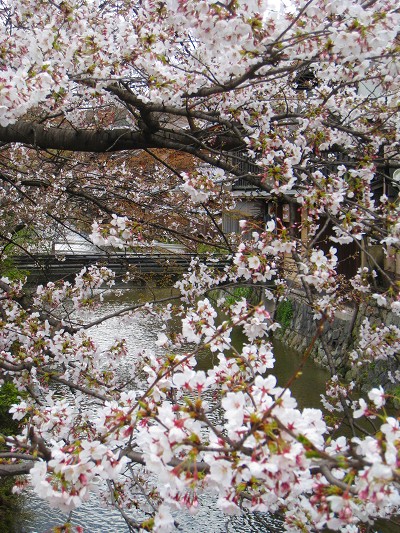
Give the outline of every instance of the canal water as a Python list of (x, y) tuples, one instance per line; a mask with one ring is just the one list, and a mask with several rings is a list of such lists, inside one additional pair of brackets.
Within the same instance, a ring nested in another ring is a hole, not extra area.
[[(221, 532), (248, 533), (276, 533), (283, 530), (280, 518), (260, 513), (246, 513), (239, 517), (230, 518), (222, 515), (216, 506), (212, 494), (204, 494), (200, 499), (199, 511), (196, 515), (181, 513), (176, 517), (182, 533), (217, 533)], [(147, 315), (137, 317), (130, 321), (128, 326), (118, 317), (112, 318), (92, 328), (90, 333), (100, 346), (106, 348), (111, 344), (116, 335), (126, 339), (131, 360), (144, 349), (153, 348), (162, 324), (156, 317)], [(85, 533), (128, 533), (128, 527), (117, 511), (105, 506), (94, 496), (90, 501), (74, 512), (72, 516), (73, 524), (83, 526)], [(65, 522), (66, 516), (49, 506), (28, 489), (22, 497), (21, 502), (25, 516), (13, 531), (6, 532), (0, 529), (1, 533), (43, 533)], [(328, 373), (308, 361), (301, 375), (292, 388), (300, 407), (319, 407), (320, 394), (324, 392)], [(106, 296), (100, 310), (86, 317), (90, 322), (100, 316), (110, 314), (123, 307), (149, 298), (149, 293), (140, 288), (121, 291)], [(276, 376), (280, 385), (284, 385), (297, 370), (300, 360), (298, 354), (276, 342), (275, 349), (276, 364), (273, 372)], [(203, 353), (198, 361), (202, 368), (210, 367), (212, 363), (208, 354)], [(156, 295), (159, 299), (171, 296), (171, 289), (159, 289)], [(236, 341), (239, 346), (243, 339), (238, 331)]]

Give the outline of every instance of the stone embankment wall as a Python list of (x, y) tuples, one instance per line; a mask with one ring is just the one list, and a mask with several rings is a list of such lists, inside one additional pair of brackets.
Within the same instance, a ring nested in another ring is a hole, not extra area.
[[(400, 318), (391, 312), (373, 305), (355, 306), (348, 306), (338, 313), (332, 322), (324, 324), (323, 336), (325, 348), (319, 337), (316, 341), (311, 356), (317, 364), (329, 369), (328, 359), (326, 353), (326, 349), (330, 351), (331, 358), (338, 373), (350, 380), (355, 379), (365, 387), (381, 385), (385, 386), (390, 384), (388, 377), (388, 370), (394, 371), (399, 368), (399, 362), (395, 357), (388, 361), (378, 361), (360, 368), (354, 365), (349, 358), (350, 351), (356, 346), (361, 325), (366, 316), (373, 323), (390, 325), (394, 324), (400, 327)], [(292, 317), (287, 327), (277, 331), (277, 335), (284, 343), (302, 353), (309, 347), (317, 331), (318, 321), (313, 319), (313, 312), (305, 301), (303, 292), (299, 291), (293, 293), (290, 298), (292, 306)]]
[[(309, 346), (317, 332), (318, 321), (313, 318), (314, 313), (307, 304), (304, 299), (304, 293), (300, 291), (292, 293), (290, 299), (293, 311), (293, 315), (290, 323), (285, 330), (277, 330), (282, 341), (289, 346), (303, 353)], [(357, 309), (353, 308), (349, 308), (337, 314), (333, 322), (324, 324), (323, 337), (330, 351), (333, 360), (336, 366), (343, 367), (347, 367), (347, 355), (349, 347), (352, 343), (352, 334), (357, 315)], [(312, 356), (316, 363), (324, 367), (328, 366), (328, 360), (320, 339), (317, 339), (312, 352)]]

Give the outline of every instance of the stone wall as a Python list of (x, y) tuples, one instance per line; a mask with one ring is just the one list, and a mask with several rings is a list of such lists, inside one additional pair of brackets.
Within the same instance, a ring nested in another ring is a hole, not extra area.
[[(394, 358), (390, 361), (378, 361), (362, 368), (354, 367), (349, 359), (349, 353), (356, 344), (361, 325), (365, 317), (369, 318), (370, 322), (380, 324), (384, 323), (388, 325), (394, 324), (400, 327), (400, 317), (375, 305), (365, 305), (361, 307), (354, 305), (354, 307), (347, 307), (337, 315), (331, 323), (325, 323), (323, 335), (324, 340), (337, 370), (340, 374), (350, 380), (355, 379), (362, 382), (365, 387), (381, 385), (390, 385), (388, 378), (388, 370), (395, 371), (399, 366), (399, 361)], [(310, 344), (316, 333), (317, 321), (313, 320), (313, 313), (304, 300), (304, 293), (298, 291), (292, 293), (290, 297), (293, 310), (293, 316), (289, 326), (283, 331), (278, 329), (276, 334), (284, 343), (300, 352), (304, 352)], [(320, 339), (317, 339), (311, 356), (318, 365), (329, 368), (328, 360)]]
[[(393, 388), (393, 383), (389, 380), (388, 375), (389, 370), (393, 375), (400, 367), (400, 354), (397, 354), (397, 357), (392, 357), (386, 360), (375, 361), (360, 368), (353, 365), (348, 367), (346, 377), (349, 380), (358, 380), (361, 384), (361, 388), (366, 390), (381, 385), (387, 389)], [(384, 325), (394, 325), (400, 328), (400, 317), (392, 312), (376, 305), (368, 304), (359, 308), (354, 325), (353, 334), (355, 343), (360, 335), (360, 328), (365, 318), (368, 318), (371, 324)]]
[[(304, 300), (304, 293), (300, 291), (292, 293), (290, 298), (293, 309), (293, 316), (290, 324), (285, 331), (278, 334), (282, 341), (286, 344), (301, 352), (307, 349), (316, 333), (318, 322), (313, 319), (313, 312), (309, 307)], [(352, 334), (357, 315), (357, 309), (353, 308), (349, 308), (339, 312), (333, 322), (324, 324), (324, 331), (323, 336), (330, 350), (335, 363), (341, 367), (347, 365), (347, 357), (348, 349), (352, 342)], [(326, 367), (328, 363), (325, 352), (319, 339), (317, 339), (312, 354), (314, 360), (320, 365)]]

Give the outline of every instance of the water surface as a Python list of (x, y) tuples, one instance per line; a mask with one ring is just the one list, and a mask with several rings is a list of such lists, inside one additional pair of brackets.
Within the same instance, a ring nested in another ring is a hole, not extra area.
[[(211, 494), (205, 493), (200, 498), (201, 504), (196, 515), (180, 512), (176, 516), (182, 533), (224, 532), (245, 533), (277, 533), (283, 531), (282, 523), (279, 517), (256, 513), (245, 513), (241, 516), (230, 519), (222, 514), (215, 505), (215, 500)], [(133, 318), (127, 326), (118, 316), (90, 329), (93, 337), (102, 348), (107, 348), (112, 342), (116, 335), (126, 339), (130, 356), (124, 365), (129, 365), (129, 360), (135, 359), (140, 352), (147, 348), (154, 348), (157, 335), (163, 325), (157, 317), (147, 315)], [(73, 524), (83, 526), (85, 533), (124, 533), (130, 531), (117, 510), (103, 506), (94, 495), (87, 503), (72, 514)], [(48, 504), (37, 497), (29, 488), (25, 493), (24, 502), (25, 511), (31, 511), (29, 519), (22, 522), (18, 533), (42, 533), (65, 522), (66, 516), (57, 510), (50, 508)], [(306, 363), (301, 376), (292, 385), (293, 394), (297, 399), (300, 407), (319, 407), (320, 394), (324, 392), (328, 373), (314, 365), (311, 360)], [(279, 385), (284, 385), (298, 370), (300, 359), (299, 354), (280, 343), (275, 341), (275, 351), (276, 363), (272, 373), (277, 377)], [(115, 293), (107, 296), (100, 309), (85, 317), (90, 321), (101, 315), (110, 314), (127, 305), (148, 299), (150, 295), (143, 289), (130, 289), (123, 291), (118, 297)], [(212, 356), (204, 351), (199, 358), (199, 368), (209, 368), (212, 364)], [(233, 333), (235, 346), (240, 346), (244, 339), (239, 329)], [(157, 290), (157, 298), (167, 298), (171, 293), (170, 289)], [(120, 372), (124, 373), (123, 365)]]

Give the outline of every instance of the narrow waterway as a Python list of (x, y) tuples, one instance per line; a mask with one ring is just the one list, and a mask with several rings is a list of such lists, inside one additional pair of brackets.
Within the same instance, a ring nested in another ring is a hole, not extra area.
[[(198, 533), (207, 532), (214, 533), (225, 532), (246, 533), (255, 532), (276, 533), (282, 531), (280, 518), (257, 513), (248, 513), (230, 520), (217, 509), (212, 495), (206, 494), (201, 497), (201, 504), (196, 515), (181, 513), (176, 517), (182, 533), (194, 532)], [(119, 317), (113, 318), (91, 329), (92, 337), (104, 348), (110, 345), (116, 334), (126, 339), (130, 355), (127, 364), (143, 349), (154, 347), (162, 324), (153, 315), (134, 318), (126, 328)], [(118, 512), (102, 505), (98, 498), (94, 497), (72, 515), (73, 524), (83, 526), (85, 533), (128, 533), (128, 528)], [(27, 518), (22, 520), (15, 531), (9, 532), (1, 530), (1, 533), (42, 533), (64, 523), (67, 517), (37, 498), (31, 490), (27, 490), (22, 498), (23, 508), (27, 513)], [(323, 393), (328, 374), (308, 360), (301, 375), (291, 387), (300, 407), (319, 407), (320, 394)], [(299, 355), (292, 350), (285, 348), (281, 343), (276, 343), (275, 348), (276, 365), (273, 371), (280, 385), (284, 385), (299, 367)], [(98, 312), (91, 314), (90, 319), (112, 313), (124, 306), (144, 300), (150, 296), (142, 289), (130, 289), (122, 292), (109, 295)], [(209, 354), (203, 353), (199, 360), (199, 367), (208, 368), (213, 364)], [(171, 293), (169, 289), (157, 290), (157, 297), (162, 298), (168, 297)], [(242, 341), (239, 331), (235, 340), (239, 346)]]

